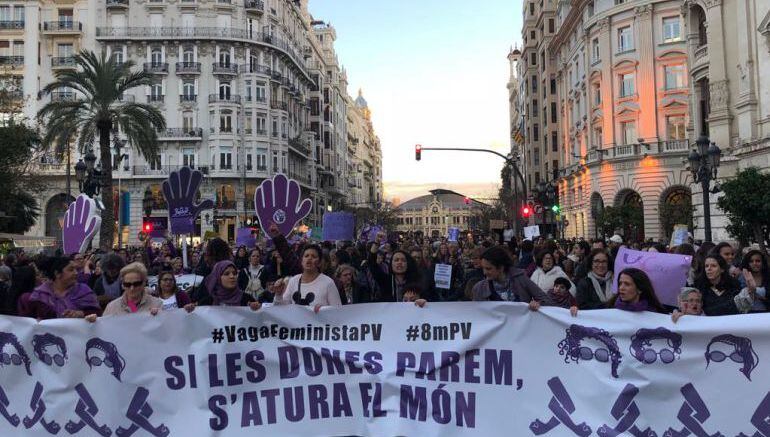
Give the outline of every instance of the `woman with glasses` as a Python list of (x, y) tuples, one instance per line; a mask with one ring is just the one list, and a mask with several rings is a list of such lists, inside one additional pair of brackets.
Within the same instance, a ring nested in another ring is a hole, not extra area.
[(162, 300), (162, 310), (165, 311), (180, 308), (184, 308), (187, 304), (191, 303), (191, 300), (186, 292), (179, 290), (174, 273), (170, 270), (159, 273), (156, 296)]
[(586, 265), (590, 270), (585, 277), (580, 280), (577, 285), (576, 299), (578, 308), (582, 310), (599, 309), (608, 308), (612, 295), (613, 272), (609, 268), (609, 257), (605, 249), (598, 248), (591, 251), (586, 261)]
[[(117, 315), (121, 315), (144, 312), (148, 312), (155, 316), (163, 306), (163, 301), (157, 297), (151, 295), (146, 287), (147, 277), (147, 271), (145, 266), (140, 263), (134, 262), (122, 268), (119, 275), (119, 279), (123, 292), (121, 297), (110, 302), (105, 309), (104, 316)], [(96, 315), (86, 317), (86, 319), (92, 322), (96, 320)]]

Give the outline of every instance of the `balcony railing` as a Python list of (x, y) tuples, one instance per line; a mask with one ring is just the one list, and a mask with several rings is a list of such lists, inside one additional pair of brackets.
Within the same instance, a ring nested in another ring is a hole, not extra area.
[(202, 128), (167, 128), (164, 130), (159, 132), (158, 135), (159, 138), (179, 138), (200, 139), (202, 138), (203, 132)]
[(266, 96), (262, 95), (260, 96), (256, 96), (254, 97), (254, 101), (258, 103), (266, 103), (267, 101)]
[(59, 56), (57, 57), (52, 57), (51, 64), (53, 68), (75, 68), (76, 64), (74, 56)]
[(144, 71), (149, 73), (162, 74), (168, 73), (168, 63), (162, 62), (153, 62), (149, 63), (144, 63)]
[(51, 93), (51, 101), (54, 102), (73, 101), (77, 98), (74, 92), (59, 91), (55, 91)]
[[(147, 176), (152, 175), (164, 176), (170, 174), (170, 172), (178, 170), (183, 167), (179, 165), (158, 165), (154, 166), (146, 165), (140, 166), (133, 166), (132, 171), (133, 175)], [(166, 209), (165, 205), (162, 207), (156, 209)]]
[(708, 56), (708, 46), (709, 45), (705, 44), (701, 46), (696, 48), (694, 54), (694, 60), (697, 61)]
[(262, 136), (267, 136), (267, 130), (261, 129), (257, 129), (254, 131), (255, 135)]
[(175, 69), (177, 74), (197, 74), (201, 72), (201, 63), (197, 62), (176, 62)]
[(271, 109), (280, 109), (286, 111), (288, 111), (288, 104), (285, 102), (281, 102), (271, 101), (270, 105)]
[(128, 0), (106, 0), (106, 4), (107, 8), (115, 7), (120, 8), (124, 8), (129, 6), (129, 4)]
[(241, 103), (241, 96), (233, 94), (223, 94), (209, 94), (209, 103)]
[(25, 25), (25, 21), (21, 20), (4, 20), (0, 22), (0, 30), (17, 30), (24, 29)]
[(614, 157), (625, 157), (634, 155), (635, 148), (635, 144), (627, 144), (625, 145), (619, 145), (615, 147), (614, 152)]
[(662, 151), (665, 152), (689, 152), (689, 144), (688, 140), (684, 139), (680, 139), (678, 140), (670, 140), (663, 142), (663, 146)]
[(49, 32), (82, 32), (82, 23), (80, 22), (65, 20), (61, 20), (59, 21), (49, 21), (43, 23), (43, 30)]
[(238, 71), (238, 67), (236, 64), (226, 63), (213, 63), (213, 74), (222, 74), (237, 75)]
[(245, 9), (248, 11), (264, 12), (264, 2), (260, 0), (245, 0), (244, 5)]
[(164, 101), (165, 97), (165, 95), (157, 94), (152, 94), (147, 96), (147, 102), (150, 103), (159, 103)]
[(191, 94), (181, 94), (180, 97), (180, 102), (196, 102), (197, 100), (197, 95)]
[(19, 66), (24, 65), (24, 56), (0, 56), (0, 65), (6, 65)]

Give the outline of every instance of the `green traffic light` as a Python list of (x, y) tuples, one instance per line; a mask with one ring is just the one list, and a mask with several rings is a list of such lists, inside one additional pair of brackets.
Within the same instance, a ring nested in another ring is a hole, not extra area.
[(559, 205), (553, 205), (552, 208), (551, 208), (554, 213), (558, 213), (560, 210), (560, 209)]

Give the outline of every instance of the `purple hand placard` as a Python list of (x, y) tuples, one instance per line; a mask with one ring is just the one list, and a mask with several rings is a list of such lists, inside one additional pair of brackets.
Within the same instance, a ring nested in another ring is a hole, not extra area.
[(288, 236), (296, 225), (309, 214), (313, 202), (309, 199), (300, 200), (301, 191), (298, 181), (288, 179), (284, 174), (278, 173), (271, 179), (267, 179), (260, 184), (255, 193), (255, 207), (262, 231), (267, 235), (271, 223), (275, 223), (282, 235)]
[(203, 175), (200, 171), (184, 166), (180, 170), (171, 172), (168, 179), (162, 182), (162, 190), (168, 206), (169, 220), (171, 233), (175, 235), (190, 234), (194, 233), (194, 226), (195, 220), (200, 212), (205, 209), (209, 209), (214, 206), (213, 201), (209, 199), (203, 201), (195, 205), (195, 197), (202, 182)]
[(101, 218), (97, 214), (96, 202), (85, 194), (80, 194), (75, 201), (70, 204), (64, 216), (64, 220), (62, 231), (63, 250), (65, 255), (69, 255), (84, 252), (93, 237), (99, 228), (101, 223)]
[(617, 283), (620, 272), (625, 268), (632, 267), (642, 270), (649, 276), (657, 296), (661, 303), (673, 306), (678, 306), (678, 298), (681, 288), (685, 286), (692, 258), (691, 256), (653, 252), (647, 252), (632, 250), (621, 246), (616, 257), (614, 268), (615, 276), (613, 284), (613, 292), (617, 293)]

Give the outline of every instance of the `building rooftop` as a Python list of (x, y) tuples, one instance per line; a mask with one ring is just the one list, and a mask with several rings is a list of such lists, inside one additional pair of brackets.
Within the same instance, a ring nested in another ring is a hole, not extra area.
[(465, 201), (466, 196), (451, 190), (442, 189), (429, 190), (431, 194), (418, 197), (405, 202), (398, 206), (397, 210), (420, 210), (425, 208), (432, 203), (434, 199), (441, 203), (444, 208), (448, 208), (459, 209), (467, 207), (478, 207), (487, 205), (474, 199), (470, 199), (470, 204), (466, 206)]

